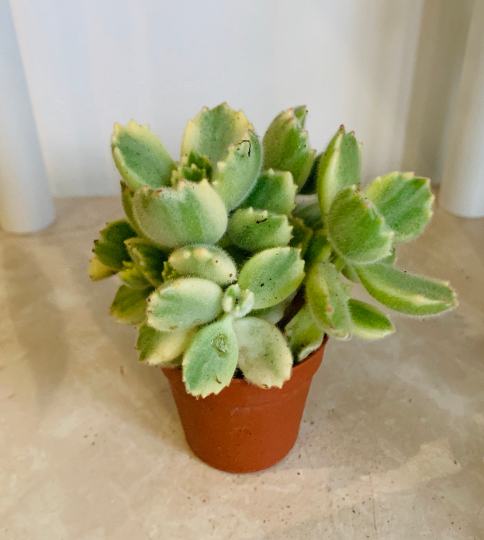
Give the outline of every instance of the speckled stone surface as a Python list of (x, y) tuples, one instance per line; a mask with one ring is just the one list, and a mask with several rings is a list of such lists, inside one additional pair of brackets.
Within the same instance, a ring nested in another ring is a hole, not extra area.
[(442, 318), (422, 321), (393, 317), (399, 333), (381, 342), (329, 342), (322, 365), (314, 379), (296, 447), (284, 461), (264, 473), (233, 475), (213, 470), (194, 457), (185, 441), (167, 382), (159, 370), (138, 365), (134, 349), (135, 329), (115, 324), (107, 313), (117, 285), (116, 279), (91, 284), (86, 274), (92, 241), (103, 224), (122, 215), (115, 197), (57, 200), (58, 222), (37, 235), (18, 237), (0, 234), (0, 539), (166, 540), (313, 539), (334, 540), (399, 539), (478, 540), (484, 536), (484, 220), (459, 219), (438, 210), (430, 227), (419, 241), (400, 250), (399, 267), (450, 279), (460, 294), (460, 308)]

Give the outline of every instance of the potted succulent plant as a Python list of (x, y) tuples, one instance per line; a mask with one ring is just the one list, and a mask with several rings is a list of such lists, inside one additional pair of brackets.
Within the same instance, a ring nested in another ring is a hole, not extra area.
[(200, 458), (216, 468), (233, 472), (248, 472), (267, 468), (286, 456), (296, 439), (311, 379), (320, 364), (327, 336), (345, 340), (351, 336), (377, 340), (395, 331), (388, 317), (375, 306), (350, 298), (352, 283), (360, 283), (376, 301), (395, 311), (418, 317), (436, 315), (456, 305), (456, 294), (447, 282), (413, 275), (394, 268), (397, 246), (420, 235), (431, 217), (433, 200), (429, 180), (398, 171), (377, 178), (364, 189), (360, 188), (360, 147), (353, 133), (346, 133), (342, 125), (324, 152), (318, 155), (309, 145), (305, 123), (306, 107), (299, 107), (282, 112), (274, 119), (261, 142), (243, 112), (236, 112), (225, 103), (213, 109), (203, 108), (193, 121), (189, 121), (183, 138), (180, 161), (175, 162), (148, 126), (131, 121), (126, 128), (116, 123), (112, 139), (113, 158), (123, 179), (120, 186), (126, 218), (109, 224), (95, 241), (89, 274), (94, 281), (117, 274), (122, 282), (110, 310), (118, 322), (139, 326), (137, 345), (142, 363), (162, 367), (171, 386), (188, 442)]

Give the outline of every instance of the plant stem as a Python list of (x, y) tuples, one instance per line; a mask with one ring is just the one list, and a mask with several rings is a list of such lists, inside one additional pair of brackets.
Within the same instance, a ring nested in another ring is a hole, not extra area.
[(295, 315), (303, 306), (306, 300), (304, 289), (302, 286), (298, 291), (295, 296), (291, 302), (287, 307), (284, 312), (283, 316), (280, 320), (276, 325), (282, 332), (286, 325)]

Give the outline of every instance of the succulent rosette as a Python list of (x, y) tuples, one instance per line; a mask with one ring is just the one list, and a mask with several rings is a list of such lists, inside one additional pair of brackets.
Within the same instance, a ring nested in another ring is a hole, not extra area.
[(281, 113), (271, 123), (261, 143), (253, 127), (242, 111), (234, 111), (225, 103), (212, 109), (204, 108), (186, 127), (179, 161), (174, 161), (147, 125), (142, 126), (131, 120), (127, 126), (115, 125), (111, 145), (115, 163), (122, 177), (121, 192), (126, 219), (109, 223), (95, 242), (89, 273), (94, 281), (117, 274), (122, 282), (110, 310), (118, 322), (138, 326), (140, 360), (148, 365), (181, 366), (187, 392), (200, 397), (219, 393), (237, 375), (262, 388), (280, 387), (290, 378), (292, 366), (320, 347), (325, 334), (341, 340), (354, 336), (369, 339), (381, 338), (395, 331), (386, 314), (372, 304), (349, 298), (353, 284), (358, 282), (383, 306), (405, 314), (422, 317), (440, 313), (456, 305), (455, 293), (447, 282), (413, 275), (394, 268), (398, 244), (416, 239), (431, 218), (433, 200), (429, 180), (409, 173), (394, 172), (378, 178), (362, 191), (360, 187), (360, 146), (353, 135), (341, 127), (320, 156), (310, 146), (305, 125), (306, 107), (298, 107)]

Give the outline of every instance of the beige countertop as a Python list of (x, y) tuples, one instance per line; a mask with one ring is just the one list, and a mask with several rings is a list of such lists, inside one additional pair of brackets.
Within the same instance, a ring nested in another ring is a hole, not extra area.
[(322, 366), (314, 378), (298, 440), (289, 457), (271, 469), (257, 474), (233, 475), (213, 470), (195, 458), (186, 444), (167, 383), (160, 370), (138, 365), (134, 328), (117, 325), (107, 312), (117, 286), (116, 279), (91, 284), (86, 274), (92, 241), (104, 223), (122, 216), (118, 197), (57, 200), (58, 223), (38, 234), (18, 237), (0, 234), (0, 539), (164, 540), (313, 539), (334, 540), (399, 539), (484, 540), (484, 220), (464, 220), (439, 211), (426, 233), (415, 243), (400, 250), (399, 267), (449, 279), (459, 292), (460, 308), (438, 319), (412, 320), (394, 316), (398, 334), (379, 342), (329, 340)]

